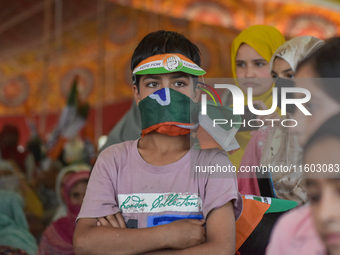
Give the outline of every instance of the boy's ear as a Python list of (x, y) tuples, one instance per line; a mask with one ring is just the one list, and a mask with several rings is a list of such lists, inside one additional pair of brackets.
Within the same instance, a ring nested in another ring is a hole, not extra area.
[(195, 89), (194, 88), (194, 92), (192, 100), (196, 103), (198, 102), (201, 94), (201, 89), (198, 88), (201, 86), (198, 82), (197, 85)]
[(139, 102), (140, 100), (141, 102), (140, 95), (138, 89), (136, 85), (133, 85), (133, 93), (135, 101), (138, 106)]

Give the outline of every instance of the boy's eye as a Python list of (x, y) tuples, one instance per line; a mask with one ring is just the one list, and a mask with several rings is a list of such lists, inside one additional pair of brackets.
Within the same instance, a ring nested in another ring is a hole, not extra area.
[(149, 82), (147, 85), (147, 87), (149, 87), (153, 88), (158, 86), (158, 83), (156, 82)]
[(181, 81), (177, 81), (176, 83), (175, 81), (175, 86), (180, 87), (186, 86), (186, 83)]
[(278, 77), (279, 76), (273, 73), (271, 73), (271, 78), (272, 76), (273, 80), (276, 80)]
[(289, 73), (285, 76), (290, 79), (294, 78), (294, 74), (289, 74)]

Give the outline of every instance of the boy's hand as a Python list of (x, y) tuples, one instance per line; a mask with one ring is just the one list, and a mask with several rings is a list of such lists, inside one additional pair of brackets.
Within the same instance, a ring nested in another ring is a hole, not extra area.
[(118, 213), (114, 215), (110, 215), (103, 217), (97, 218), (97, 226), (105, 226), (119, 228), (126, 228), (125, 222), (121, 214), (122, 213)]
[(188, 219), (178, 220), (163, 226), (167, 226), (166, 237), (169, 243), (169, 248), (174, 249), (183, 249), (187, 248), (206, 242), (206, 233), (205, 229), (202, 225), (206, 224), (204, 220)]

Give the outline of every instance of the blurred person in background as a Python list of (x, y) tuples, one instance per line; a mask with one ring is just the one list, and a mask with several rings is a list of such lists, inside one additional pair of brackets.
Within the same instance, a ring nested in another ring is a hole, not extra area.
[[(308, 57), (298, 64), (297, 68), (296, 83), (296, 87), (300, 87), (309, 90), (311, 94), (311, 98), (309, 102), (305, 104), (306, 108), (312, 115), (305, 116), (299, 110), (295, 111), (293, 118), (299, 123), (293, 130), (297, 135), (300, 146), (304, 146), (310, 138), (321, 125), (334, 116), (340, 113), (340, 88), (339, 84), (340, 72), (340, 37), (328, 39), (325, 44)], [(311, 205), (307, 204), (286, 214), (280, 218), (277, 224), (274, 228), (267, 250), (267, 254), (284, 255), (284, 254), (291, 255), (304, 254), (313, 255), (326, 254), (325, 249), (316, 231), (311, 214)], [(295, 97), (301, 96), (298, 92)], [(326, 151), (331, 155), (331, 150)], [(333, 128), (340, 129), (337, 126)]]
[[(231, 64), (233, 77), (237, 80), (237, 84), (245, 96), (244, 105), (248, 106), (247, 95), (249, 86), (253, 89), (253, 99), (254, 104), (258, 104), (262, 109), (269, 109), (272, 105), (272, 89), (274, 85), (271, 78), (270, 67), (269, 63), (276, 49), (285, 42), (284, 36), (274, 27), (263, 25), (254, 25), (244, 30), (233, 40), (231, 52)], [(246, 147), (251, 137), (250, 131), (239, 131), (235, 137), (241, 148), (229, 156), (232, 163), (238, 170)], [(278, 117), (278, 113), (274, 112), (271, 116), (262, 116), (270, 119)]]
[[(34, 236), (30, 233), (28, 224), (23, 210), (24, 202), (21, 196), (16, 193), (12, 191), (8, 191), (0, 190), (0, 250), (1, 254), (23, 254), (27, 253), (30, 255), (35, 255), (38, 249)], [(23, 252), (17, 249), (23, 250)]]
[(25, 177), (30, 185), (33, 183), (34, 173), (34, 158), (32, 154), (27, 151), (19, 152), (18, 149), (20, 134), (18, 129), (15, 125), (5, 124), (0, 134), (0, 158), (7, 160), (11, 160), (15, 162), (18, 166), (20, 170), (24, 173)]
[[(280, 126), (280, 122), (276, 122), (274, 126), (264, 126), (260, 128), (250, 140), (247, 146), (241, 162), (241, 166), (280, 165), (301, 164), (302, 150), (297, 141), (296, 137), (290, 132), (290, 128)], [(298, 63), (324, 44), (324, 41), (312, 36), (299, 36), (286, 42), (277, 49), (272, 57), (270, 64), (271, 75), (275, 81), (277, 87), (294, 86), (294, 82), (289, 82), (296, 74), (296, 70)], [(307, 196), (304, 185), (301, 182), (301, 175), (294, 173), (290, 174), (284, 173), (272, 173), (275, 192), (277, 198), (293, 200), (301, 204), (307, 202)], [(239, 190), (241, 194), (249, 194), (260, 195), (260, 191), (255, 173), (239, 173), (238, 178)], [(291, 118), (289, 111), (286, 116), (282, 116), (280, 120)]]
[(90, 172), (91, 168), (89, 165), (83, 164), (75, 164), (62, 168), (61, 170), (57, 176), (55, 184), (55, 192), (57, 197), (58, 203), (58, 207), (51, 221), (55, 221), (61, 218), (66, 216), (68, 211), (67, 204), (63, 197), (62, 192), (63, 188), (68, 177), (74, 173), (81, 172), (85, 171)]
[(23, 198), (24, 203), (23, 204), (25, 214), (28, 221), (31, 233), (38, 239), (43, 230), (44, 226), (42, 223), (42, 219), (44, 212), (43, 207), (41, 202), (36, 194), (28, 184), (23, 174), (18, 167), (15, 162), (11, 161), (0, 160), (0, 190), (11, 191), (16, 193)]
[(44, 221), (49, 223), (50, 220), (58, 206), (58, 202), (57, 197), (55, 192), (55, 188), (56, 178), (62, 167), (61, 161), (57, 160), (53, 160), (47, 157), (44, 151), (44, 144), (42, 140), (35, 131), (35, 135), (30, 138), (26, 145), (27, 151), (30, 151), (34, 157), (35, 161), (35, 165), (34, 178), (33, 188), (36, 192), (39, 198), (43, 205), (44, 211)]
[(308, 194), (310, 201), (311, 215), (314, 221), (315, 227), (320, 237), (326, 248), (328, 255), (340, 255), (340, 196), (339, 192), (340, 182), (340, 132), (340, 113), (323, 124), (310, 139), (305, 146), (304, 157), (304, 162), (311, 169), (320, 169), (320, 172), (306, 172)]
[(90, 176), (90, 171), (81, 171), (79, 172), (74, 172), (70, 174), (65, 177), (64, 182), (62, 189), (62, 195), (66, 205), (67, 205), (67, 215), (64, 217), (57, 220), (47, 227), (43, 234), (39, 246), (38, 255), (53, 255), (58, 254), (69, 255), (74, 254), (73, 247), (73, 234), (76, 224), (76, 218), (80, 210), (84, 196), (86, 191), (88, 180)]

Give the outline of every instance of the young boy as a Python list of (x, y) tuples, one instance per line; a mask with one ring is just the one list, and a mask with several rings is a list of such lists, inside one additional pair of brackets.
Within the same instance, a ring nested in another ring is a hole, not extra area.
[(190, 116), (189, 111), (191, 99), (197, 102), (199, 94), (194, 82), (198, 76), (205, 73), (200, 67), (200, 58), (199, 49), (182, 35), (167, 31), (158, 31), (147, 35), (139, 44), (132, 57), (131, 68), (133, 72), (134, 88), (134, 97), (141, 111), (142, 127), (142, 138), (111, 146), (100, 154), (93, 170), (74, 234), (74, 246), (76, 254), (169, 254), (235, 254), (235, 222), (242, 209), (242, 201), (237, 189), (237, 182), (233, 173), (228, 173), (225, 178), (208, 178), (209, 173), (205, 178), (190, 177), (190, 160), (196, 165), (214, 165), (227, 166), (231, 164), (225, 152), (217, 149), (195, 150), (190, 144), (190, 125), (187, 120)]

